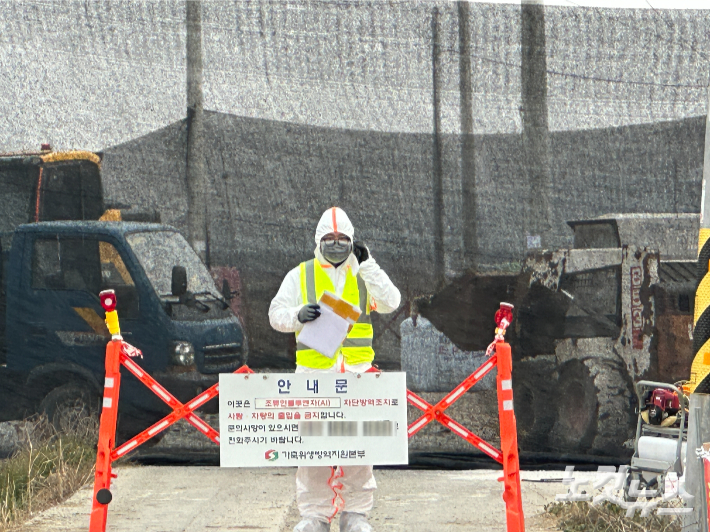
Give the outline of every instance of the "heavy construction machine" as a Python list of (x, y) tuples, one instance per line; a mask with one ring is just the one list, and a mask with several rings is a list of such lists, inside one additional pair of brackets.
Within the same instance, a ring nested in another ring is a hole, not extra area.
[(12, 153), (0, 153), (0, 238), (4, 248), (9, 247), (13, 232), (18, 225), (33, 222), (59, 220), (98, 220), (104, 212), (104, 202), (100, 170), (100, 155), (84, 150), (53, 151), (48, 144), (43, 144), (41, 150)]
[(101, 154), (83, 150), (52, 150), (49, 144), (42, 144), (40, 150), (9, 153), (0, 153), (0, 241), (4, 247), (9, 247), (13, 232), (20, 224), (45, 221), (74, 220), (98, 220), (104, 218), (107, 210), (112, 211), (112, 219), (136, 222), (161, 222), (157, 213), (137, 212), (127, 205), (105, 205), (101, 169)]
[(463, 350), (483, 350), (491, 327), (479, 325), (474, 315), (491, 315), (499, 301), (515, 301), (516, 312), (510, 341), (513, 347), (515, 407), (523, 450), (552, 452), (569, 455), (590, 454), (618, 457), (632, 452), (623, 444), (633, 438), (637, 405), (634, 383), (642, 379), (674, 383), (688, 377), (693, 356), (692, 340), (699, 220), (698, 214), (612, 214), (593, 219), (567, 222), (574, 234), (572, 248), (549, 251), (536, 250), (528, 252), (519, 275), (468, 275), (418, 305), (418, 311)]

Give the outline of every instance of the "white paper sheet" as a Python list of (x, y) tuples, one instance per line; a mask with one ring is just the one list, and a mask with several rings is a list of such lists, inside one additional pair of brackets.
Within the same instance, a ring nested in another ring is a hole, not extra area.
[[(305, 324), (298, 337), (298, 342), (307, 346), (330, 358), (334, 357), (338, 349), (347, 336), (349, 328), (354, 322), (342, 317), (334, 312), (328, 305), (319, 302), (321, 315), (316, 319)], [(340, 300), (342, 300), (330, 292), (323, 293)], [(359, 312), (359, 307), (352, 307), (358, 310)]]

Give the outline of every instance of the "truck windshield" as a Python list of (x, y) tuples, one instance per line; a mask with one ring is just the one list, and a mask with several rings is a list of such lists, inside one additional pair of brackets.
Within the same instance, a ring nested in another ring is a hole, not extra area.
[(127, 240), (145, 271), (157, 294), (162, 297), (171, 295), (172, 266), (184, 266), (187, 274), (187, 290), (195, 294), (211, 295), (215, 297), (221, 298), (207, 269), (187, 242), (179, 233), (171, 231), (157, 231), (153, 232), (138, 232), (127, 235)]

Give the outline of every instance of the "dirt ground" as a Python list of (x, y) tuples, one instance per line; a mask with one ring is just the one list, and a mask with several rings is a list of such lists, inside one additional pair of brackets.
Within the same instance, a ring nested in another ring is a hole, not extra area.
[[(291, 532), (299, 518), (295, 502), (295, 468), (232, 469), (192, 466), (128, 466), (117, 468), (118, 477), (112, 488), (114, 499), (110, 505), (107, 530), (118, 532), (184, 532), (245, 530), (279, 532)], [(505, 519), (500, 472), (491, 470), (459, 471), (386, 469), (375, 471), (378, 485), (375, 506), (369, 519), (377, 532), (505, 531)], [(22, 528), (21, 532), (86, 532), (88, 528), (92, 488), (87, 486), (62, 504), (37, 515)], [(553, 521), (544, 516), (544, 506), (554, 500), (556, 494), (566, 492), (566, 488), (561, 482), (534, 482), (544, 478), (561, 478), (561, 471), (523, 471), (522, 489), (527, 532), (538, 532), (555, 529)], [(330, 530), (338, 531), (337, 517)]]

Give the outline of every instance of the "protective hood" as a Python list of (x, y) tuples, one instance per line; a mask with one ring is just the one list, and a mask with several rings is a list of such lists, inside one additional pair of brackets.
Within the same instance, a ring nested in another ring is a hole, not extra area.
[(316, 228), (315, 239), (316, 246), (320, 246), (320, 241), (324, 235), (334, 232), (338, 232), (347, 235), (353, 242), (354, 238), (354, 230), (353, 226), (345, 212), (341, 209), (337, 207), (332, 207), (326, 211), (321, 217)]
[[(323, 236), (329, 233), (338, 232), (347, 235), (354, 242), (354, 228), (346, 213), (341, 209), (337, 207), (332, 207), (323, 213), (318, 223), (315, 234), (315, 241), (316, 247), (314, 251), (316, 257), (321, 264), (331, 266), (328, 262), (322, 255), (320, 251), (320, 241)], [(353, 270), (353, 273), (357, 273), (359, 266), (355, 256), (352, 252), (346, 261), (339, 266), (350, 265)]]

